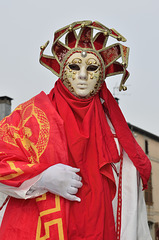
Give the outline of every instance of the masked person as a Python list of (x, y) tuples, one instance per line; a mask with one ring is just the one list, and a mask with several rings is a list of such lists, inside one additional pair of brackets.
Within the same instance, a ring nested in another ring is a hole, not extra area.
[[(54, 87), (48, 95), (43, 92), (21, 105), (8, 117), (1, 121), (0, 130), (0, 172), (1, 190), (10, 196), (3, 219), (0, 232), (0, 239), (7, 240), (12, 239), (41, 240), (46, 239), (67, 240), (151, 240), (147, 223), (146, 211), (141, 188), (141, 181), (145, 190), (151, 169), (150, 162), (135, 140), (115, 100), (107, 88), (104, 81), (107, 76), (118, 74), (123, 74), (120, 90), (125, 89), (124, 83), (130, 74), (126, 71), (129, 49), (118, 42), (106, 48), (107, 39), (111, 37), (120, 41), (126, 41), (126, 39), (114, 29), (109, 29), (99, 22), (83, 21), (74, 23), (55, 32), (54, 40), (52, 48), (53, 56), (48, 56), (43, 54), (48, 43), (41, 47), (40, 63), (49, 69), (59, 77)], [(60, 40), (65, 34), (65, 44)], [(122, 58), (122, 63), (118, 62), (118, 58)], [(93, 37), (93, 30), (97, 32)], [(78, 35), (76, 30), (80, 30)]]

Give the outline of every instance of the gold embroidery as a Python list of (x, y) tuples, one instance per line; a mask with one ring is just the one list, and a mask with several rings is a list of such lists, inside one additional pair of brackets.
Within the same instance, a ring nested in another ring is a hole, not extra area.
[(77, 63), (81, 64), (82, 63), (82, 59), (78, 58), (76, 58), (72, 60), (73, 61), (71, 62), (76, 64)]
[(89, 58), (86, 63), (87, 65), (96, 64), (97, 64), (97, 61), (93, 58)]
[(50, 235), (49, 227), (57, 224), (58, 231), (59, 235), (59, 240), (64, 240), (63, 227), (62, 223), (62, 219), (60, 218), (44, 223), (45, 231), (46, 232), (45, 236), (41, 237), (40, 238), (40, 233), (39, 229), (41, 229), (41, 219), (39, 216), (38, 223), (38, 228), (37, 233), (36, 240), (44, 240), (49, 239)]
[(0, 180), (8, 180), (16, 177), (24, 173), (20, 168), (16, 168), (14, 164), (14, 162), (7, 161), (7, 162), (9, 165), (12, 171), (13, 170), (17, 173), (10, 174), (3, 177), (0, 176)]
[[(60, 203), (60, 197), (57, 195), (55, 195), (55, 207), (51, 209), (43, 210), (45, 211), (40, 212), (40, 215), (38, 221), (37, 229), (36, 240), (44, 240), (49, 238), (50, 237), (50, 233), (49, 228), (50, 227), (54, 225), (57, 225), (59, 237), (59, 240), (64, 240), (63, 228), (62, 219), (60, 218), (54, 219), (50, 221), (44, 223), (45, 233), (46, 234), (42, 237), (40, 237), (41, 235), (41, 218), (44, 216), (48, 215), (52, 213), (59, 212), (61, 210)], [(38, 197), (36, 200), (37, 202), (46, 200), (46, 194), (43, 194), (42, 197)]]
[(41, 217), (45, 215), (60, 211), (61, 210), (60, 205), (60, 197), (57, 195), (55, 195), (55, 208), (50, 209), (40, 212), (40, 215)]
[(39, 201), (47, 200), (46, 199), (46, 193), (41, 196), (36, 198), (37, 203)]
[[(17, 141), (18, 143), (19, 139), (20, 141), (25, 149), (26, 149), (30, 156), (28, 158), (30, 163), (40, 162), (39, 161), (39, 159), (45, 150), (47, 146), (49, 138), (49, 133), (50, 127), (49, 122), (45, 113), (40, 109), (34, 105), (34, 99), (30, 100), (24, 104), (19, 106), (12, 114), (16, 111), (20, 111), (21, 118), (17, 127), (8, 124), (6, 121), (7, 117), (2, 123), (1, 121), (0, 130), (0, 140), (4, 140), (3, 141), (16, 147), (18, 147)], [(32, 119), (38, 123), (39, 131), (38, 138), (36, 143), (32, 141), (31, 140), (32, 134), (32, 130), (28, 127), (25, 125), (29, 122), (28, 121), (32, 120)]]

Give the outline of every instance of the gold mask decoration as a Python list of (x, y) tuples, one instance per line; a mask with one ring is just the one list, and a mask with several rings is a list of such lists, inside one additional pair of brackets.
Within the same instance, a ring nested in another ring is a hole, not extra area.
[(97, 92), (100, 88), (103, 82), (102, 77), (102, 66), (98, 58), (95, 54), (84, 51), (80, 51), (82, 52), (76, 52), (72, 54), (71, 55), (66, 61), (64, 65), (63, 73), (62, 78), (63, 83), (72, 93), (74, 95), (81, 98), (87, 98), (97, 93)]

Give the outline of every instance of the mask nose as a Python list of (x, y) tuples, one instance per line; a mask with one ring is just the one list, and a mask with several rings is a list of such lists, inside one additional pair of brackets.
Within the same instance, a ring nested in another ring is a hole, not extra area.
[(87, 80), (88, 76), (87, 71), (85, 67), (86, 66), (82, 66), (79, 72), (79, 79), (83, 80)]

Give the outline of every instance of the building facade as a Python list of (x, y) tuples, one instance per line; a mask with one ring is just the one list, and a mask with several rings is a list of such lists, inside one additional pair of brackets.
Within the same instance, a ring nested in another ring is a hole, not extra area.
[(137, 127), (129, 123), (128, 122), (129, 127), (131, 130), (135, 138), (146, 154), (151, 161), (152, 167), (151, 175), (149, 181), (147, 190), (145, 190), (145, 199), (147, 207), (148, 221), (149, 226), (151, 234), (153, 240), (159, 240), (159, 136), (157, 136)]
[[(1, 96), (0, 99), (0, 120), (4, 119), (3, 118), (11, 113), (11, 102), (13, 99), (9, 97), (5, 96)], [(8, 196), (0, 192), (0, 207), (1, 207), (7, 197)], [(3, 208), (0, 212), (0, 223), (3, 215), (3, 213), (5, 209)]]
[(9, 97), (5, 96), (1, 96), (3, 97), (0, 97), (0, 120), (4, 119), (3, 118), (11, 113), (11, 102), (13, 99)]

